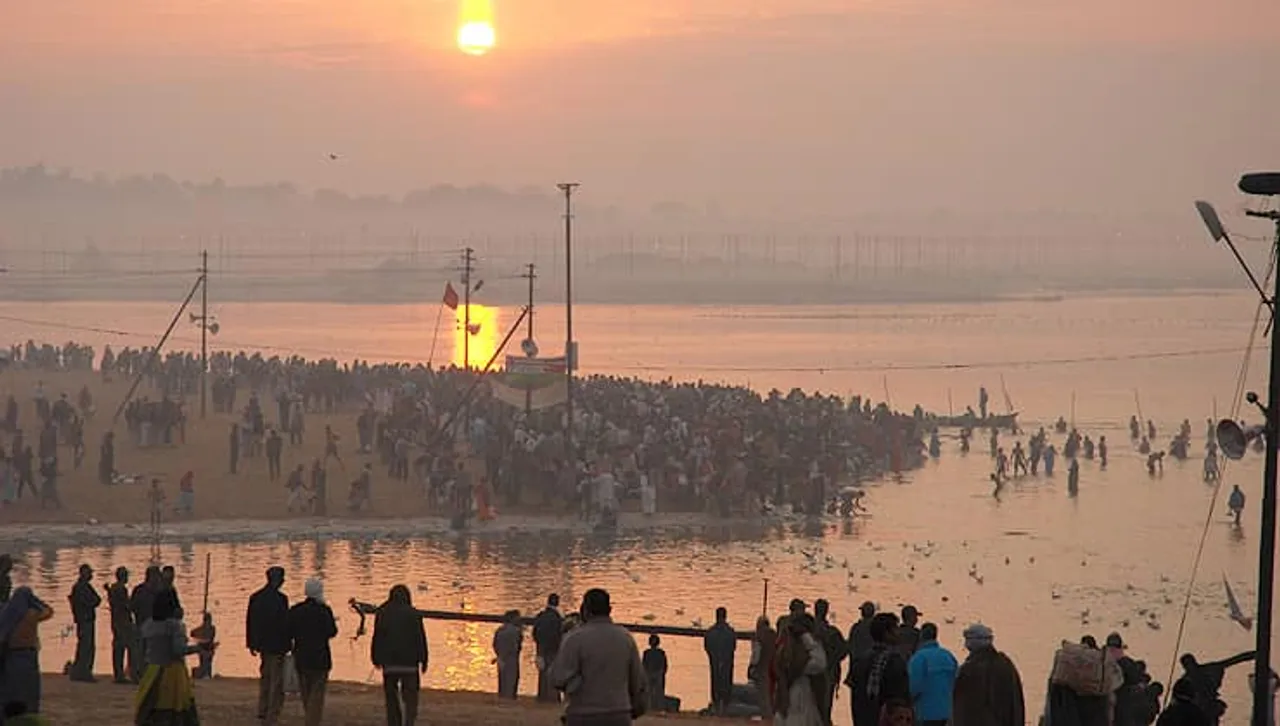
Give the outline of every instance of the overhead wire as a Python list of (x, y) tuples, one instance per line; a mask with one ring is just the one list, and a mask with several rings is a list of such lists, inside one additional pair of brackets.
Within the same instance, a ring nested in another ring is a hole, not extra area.
[[(1166, 706), (1172, 691), (1172, 681), (1177, 664), (1196, 582), (1204, 550), (1227, 472), (1231, 460), (1220, 453), (1218, 457), (1218, 474), (1210, 500), (1198, 544), (1193, 559), (1181, 613), (1168, 675), (1168, 686), (1164, 693), (1164, 702)], [(1230, 412), (1230, 420), (1238, 420), (1244, 400), (1252, 355), (1262, 323), (1264, 313), (1271, 311), (1266, 299), (1260, 300), (1255, 310), (1255, 316), (1239, 369)], [(1274, 247), (1262, 283), (1264, 289), (1269, 287), (1277, 267), (1277, 251)]]

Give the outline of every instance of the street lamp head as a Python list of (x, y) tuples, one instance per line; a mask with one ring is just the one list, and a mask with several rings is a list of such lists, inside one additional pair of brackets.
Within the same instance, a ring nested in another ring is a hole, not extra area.
[(1204, 224), (1209, 231), (1215, 243), (1220, 242), (1226, 237), (1226, 232), (1214, 207), (1209, 203), (1205, 201), (1196, 201), (1194, 204)]
[(1258, 172), (1243, 175), (1238, 182), (1238, 187), (1242, 193), (1258, 196), (1280, 196), (1280, 172)]
[(572, 194), (580, 184), (576, 182), (567, 182), (565, 183), (558, 183), (556, 187), (566, 194)]

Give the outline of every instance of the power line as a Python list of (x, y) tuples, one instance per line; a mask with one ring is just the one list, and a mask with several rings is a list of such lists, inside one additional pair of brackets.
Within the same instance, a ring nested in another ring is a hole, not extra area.
[(1245, 348), (1232, 347), (1228, 348), (1206, 348), (1177, 351), (1039, 359), (1030, 359), (1010, 361), (982, 361), (955, 363), (942, 363), (790, 367), (738, 366), (640, 365), (608, 366), (613, 369), (627, 371), (668, 371), (687, 372), (692, 371), (753, 373), (758, 372), (826, 373), (831, 372), (875, 372), (879, 373), (913, 371), (942, 371), (1061, 366), (1105, 362), (1116, 362), (1201, 357), (1241, 353)]
[[(603, 366), (610, 370), (637, 372), (781, 373), (879, 373), (921, 371), (945, 371), (1047, 367), (1099, 363), (1191, 358), (1241, 354), (1249, 349), (1241, 347), (1220, 347), (1158, 352), (1002, 361), (978, 361), (955, 363), (943, 363), (774, 367), (764, 366), (726, 366), (710, 364), (706, 366), (641, 364)], [(426, 362), (426, 357), (406, 355), (392, 356), (364, 351), (269, 345), (221, 340), (223, 350), (238, 349), (291, 354), (309, 354), (330, 357), (343, 356), (411, 362)], [(98, 333), (117, 337), (150, 339), (151, 334), (105, 327), (81, 325), (5, 315), (0, 315), (0, 320), (47, 328)], [(175, 340), (197, 343), (199, 339), (174, 336)]]

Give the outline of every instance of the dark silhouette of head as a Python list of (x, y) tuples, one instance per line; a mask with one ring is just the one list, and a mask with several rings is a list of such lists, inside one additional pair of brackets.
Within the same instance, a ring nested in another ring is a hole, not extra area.
[(285, 572), (284, 568), (277, 566), (272, 566), (266, 570), (266, 577), (267, 585), (274, 589), (279, 589), (284, 584), (285, 578)]
[(609, 594), (606, 590), (599, 588), (592, 588), (584, 594), (581, 611), (585, 619), (608, 617), (611, 613), (611, 602)]
[(402, 584), (397, 584), (390, 589), (388, 599), (388, 603), (393, 603), (408, 606), (412, 604), (411, 593), (408, 587)]
[(891, 613), (878, 613), (871, 619), (869, 630), (873, 641), (878, 644), (890, 645), (895, 642), (899, 621), (897, 616)]
[(938, 637), (938, 627), (935, 623), (927, 622), (922, 625), (920, 629), (920, 636), (922, 641), (936, 641)]

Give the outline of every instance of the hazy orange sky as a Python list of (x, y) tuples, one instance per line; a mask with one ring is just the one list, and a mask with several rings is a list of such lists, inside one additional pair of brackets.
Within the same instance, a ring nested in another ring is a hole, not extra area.
[[(1280, 67), (1280, 2), (1261, 0), (492, 0), (499, 48), (486, 58), (463, 56), (454, 46), (459, 0), (0, 0), (0, 166), (42, 162), (87, 173), (167, 172), (177, 177), (251, 182), (287, 179), (306, 186), (396, 193), (433, 183), (539, 185), (574, 177), (597, 200), (641, 207), (663, 198), (787, 216), (869, 209), (975, 205), (1003, 209), (1185, 205), (1188, 195), (1229, 196), (1237, 171), (1280, 166), (1277, 94), (1263, 95)], [(320, 161), (331, 150), (345, 155), (338, 165)]]

